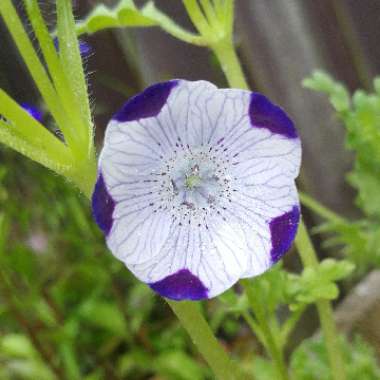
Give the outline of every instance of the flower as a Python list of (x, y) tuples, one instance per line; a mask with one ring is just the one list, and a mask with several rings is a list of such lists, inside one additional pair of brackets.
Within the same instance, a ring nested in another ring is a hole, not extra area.
[(301, 155), (300, 139), (292, 122), (283, 110), (258, 93), (235, 89), (220, 89), (206, 81), (171, 80), (153, 85), (129, 100), (113, 118), (107, 127), (104, 144), (99, 160), (98, 176), (92, 199), (93, 213), (96, 221), (104, 233), (111, 252), (127, 266), (138, 278), (164, 297), (176, 300), (196, 300), (214, 297), (228, 289), (240, 279), (259, 275), (280, 259), (290, 247), (295, 236), (300, 216), (300, 210), (295, 181), (299, 171)]
[(40, 122), (42, 122), (43, 118), (43, 112), (38, 108), (28, 103), (20, 103), (21, 107), (27, 112), (35, 119)]

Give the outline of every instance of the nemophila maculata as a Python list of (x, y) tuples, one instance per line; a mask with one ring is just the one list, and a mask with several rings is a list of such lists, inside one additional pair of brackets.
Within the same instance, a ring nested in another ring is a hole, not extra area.
[(301, 143), (293, 123), (284, 111), (261, 94), (239, 89), (220, 89), (206, 81), (171, 80), (153, 85), (129, 100), (108, 124), (98, 166), (98, 176), (92, 199), (93, 213), (112, 253), (119, 259), (141, 280), (162, 296), (175, 300), (199, 300), (217, 296), (232, 286), (240, 279), (259, 275), (276, 263), (289, 249), (295, 236), (300, 217), (300, 209), (295, 180), (299, 172), (301, 156)]

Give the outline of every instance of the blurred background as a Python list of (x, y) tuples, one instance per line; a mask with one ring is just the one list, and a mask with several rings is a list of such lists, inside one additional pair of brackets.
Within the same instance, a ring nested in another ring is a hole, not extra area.
[[(57, 378), (78, 378), (78, 368), (90, 379), (167, 379), (208, 378), (210, 374), (163, 302), (155, 297), (106, 252), (100, 233), (90, 220), (88, 205), (62, 180), (4, 147), (0, 147), (0, 206), (1, 218), (0, 253), (3, 267), (10, 269), (1, 274), (0, 313), (0, 338), (4, 337), (0, 354), (0, 378), (42, 379)], [(360, 88), (371, 91), (373, 77), (380, 72), (380, 2), (376, 0), (270, 0), (236, 0), (236, 46), (251, 88), (261, 92), (286, 109), (295, 121), (303, 140), (303, 167), (299, 186), (339, 214), (351, 217), (360, 215), (354, 204), (354, 190), (346, 183), (345, 176), (352, 166), (353, 156), (344, 147), (344, 128), (340, 124), (325, 97), (303, 88), (300, 83), (316, 69), (324, 69), (346, 85), (350, 91)], [(111, 115), (120, 108), (127, 98), (151, 83), (171, 78), (206, 79), (222, 87), (227, 84), (214, 56), (207, 50), (180, 42), (156, 28), (107, 30), (82, 39), (91, 46), (91, 52), (85, 59), (95, 119), (97, 146), (101, 148), (104, 130)], [(0, 21), (0, 86), (20, 103), (26, 102), (37, 107), (41, 106), (37, 91), (3, 23)], [(203, 306), (209, 314), (214, 328), (232, 352), (254, 352), (258, 347), (239, 319), (228, 319), (215, 301)], [(380, 312), (380, 297), (375, 294), (365, 314), (371, 316), (358, 327), (380, 351), (380, 333), (371, 327), (377, 323), (376, 315)], [(194, 30), (180, 1), (155, 0), (157, 6), (186, 28)], [(316, 327), (315, 314), (311, 309), (294, 344), (302, 337), (312, 335)], [(94, 0), (75, 1), (76, 17), (81, 19), (99, 2)], [(40, 1), (44, 16), (54, 26), (54, 1)], [(9, 376), (9, 363), (19, 368), (21, 375)], [(297, 268), (298, 262), (294, 255), (290, 255), (288, 265)], [(306, 212), (306, 218), (311, 227), (319, 222)], [(377, 276), (371, 278), (371, 289), (380, 285)], [(326, 255), (315, 236), (320, 256)], [(14, 1), (22, 15), (22, 1)], [(350, 331), (356, 321), (343, 326)], [(102, 1), (110, 6), (118, 1)], [(146, 1), (136, 1), (136, 5), (142, 5)], [(348, 307), (355, 310), (355, 303)]]

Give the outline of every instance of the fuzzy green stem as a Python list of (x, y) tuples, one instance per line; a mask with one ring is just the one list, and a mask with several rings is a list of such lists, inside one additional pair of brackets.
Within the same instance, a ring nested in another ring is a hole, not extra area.
[[(344, 380), (346, 379), (342, 356), (338, 344), (338, 338), (331, 305), (329, 301), (325, 300), (321, 300), (317, 302), (317, 307), (320, 319), (322, 330), (324, 334), (332, 373), (333, 380)], [(231, 87), (246, 89), (249, 88), (233, 46), (232, 39), (229, 38), (216, 45), (211, 47), (218, 58), (227, 79)], [(296, 241), (296, 244), (305, 267), (318, 265), (318, 260), (306, 229), (301, 219)], [(256, 309), (260, 312), (259, 307), (256, 303), (254, 294), (249, 295), (250, 289), (245, 279), (244, 283), (252, 307)], [(260, 323), (267, 323), (265, 319), (262, 320), (257, 314), (261, 328), (266, 329)], [(273, 355), (278, 355), (278, 353), (272, 352), (272, 356), (278, 366), (277, 359)]]
[(274, 336), (271, 329), (263, 306), (264, 306), (256, 296), (253, 289), (251, 280), (243, 279), (241, 282), (247, 295), (249, 303), (259, 324), (259, 328), (263, 335), (265, 341), (265, 345), (274, 363), (277, 374), (279, 380), (289, 380), (289, 376), (284, 357), (283, 352), (280, 346)]
[[(318, 300), (316, 304), (325, 341), (329, 359), (333, 380), (346, 380), (345, 369), (339, 345), (338, 335), (333, 316), (333, 311), (330, 302), (326, 300)], [(302, 261), (304, 266), (314, 268), (318, 267), (318, 259), (312, 243), (310, 239), (305, 225), (302, 220), (301, 220), (295, 242)]]

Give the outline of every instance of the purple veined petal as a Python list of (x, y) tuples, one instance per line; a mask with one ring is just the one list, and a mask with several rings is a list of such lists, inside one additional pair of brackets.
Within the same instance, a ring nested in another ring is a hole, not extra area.
[(98, 225), (106, 236), (108, 235), (112, 227), (113, 221), (113, 214), (115, 206), (115, 203), (108, 191), (105, 184), (104, 179), (102, 174), (100, 173), (97, 179), (92, 197), (92, 206), (94, 218)]
[(187, 269), (182, 269), (177, 272), (173, 274), (168, 276), (161, 280), (154, 283), (150, 283), (149, 286), (158, 293), (163, 296), (170, 299), (175, 300), (181, 300), (185, 299), (190, 300), (199, 300), (203, 299), (208, 298), (208, 290), (200, 280), (195, 276)]
[(231, 89), (219, 89), (207, 81), (172, 80), (154, 85), (129, 100), (113, 118), (107, 128), (103, 149), (99, 161), (99, 169), (108, 195), (113, 201), (112, 219), (112, 228), (104, 228), (107, 244), (113, 254), (118, 258), (141, 280), (162, 296), (176, 300), (195, 300), (214, 297), (226, 290), (243, 277), (255, 276), (266, 270), (285, 253), (294, 238), (297, 225), (292, 211), (298, 200), (294, 180), (298, 174), (301, 157), (301, 145), (290, 119), (285, 113), (266, 98), (243, 90)]
[(113, 119), (119, 122), (125, 122), (152, 117), (157, 115), (165, 104), (171, 91), (178, 83), (176, 80), (166, 82), (158, 83), (147, 88), (140, 94), (133, 97), (125, 103), (121, 110), (113, 116)]
[(272, 245), (271, 254), (271, 259), (273, 263), (275, 263), (280, 260), (283, 255), (290, 249), (292, 243), (295, 238), (298, 226), (300, 219), (300, 209), (298, 205), (293, 206), (291, 210), (275, 218), (270, 221), (271, 241)]
[(26, 103), (20, 103), (21, 107), (26, 111), (35, 119), (40, 122), (42, 122), (43, 118), (43, 112), (38, 108), (30, 104)]
[(253, 126), (257, 128), (265, 128), (269, 130), (273, 133), (279, 134), (292, 139), (299, 137), (292, 121), (289, 117), (279, 106), (275, 105), (267, 98), (263, 95), (258, 93), (252, 93), (251, 96), (249, 111), (250, 119)]

